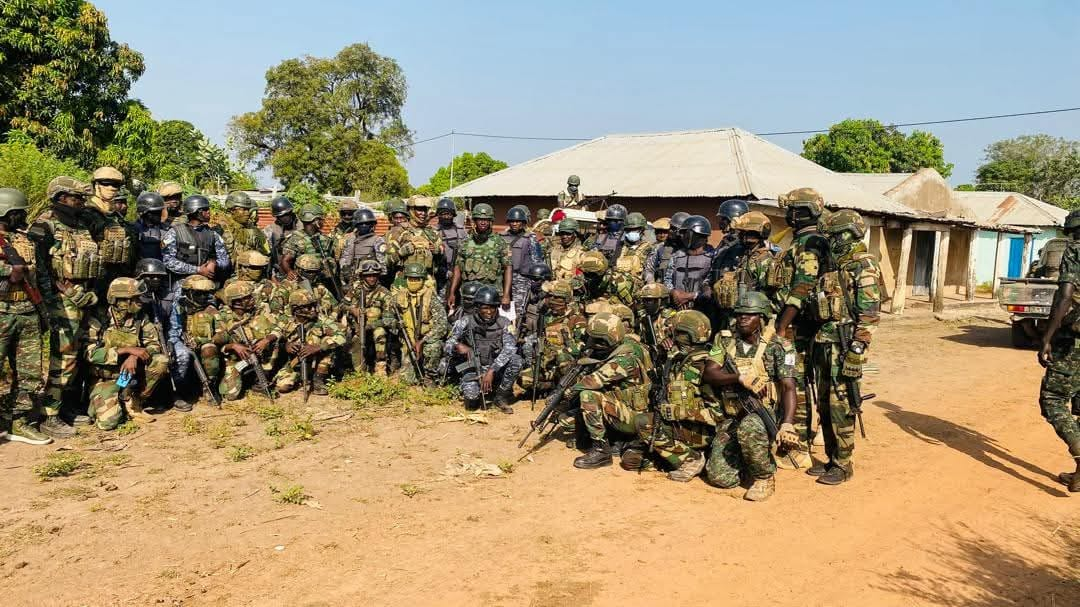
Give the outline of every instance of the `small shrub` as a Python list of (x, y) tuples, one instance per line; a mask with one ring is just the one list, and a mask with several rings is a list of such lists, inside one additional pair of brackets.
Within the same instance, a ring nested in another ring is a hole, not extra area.
[(384, 407), (395, 404), (399, 404), (406, 399), (409, 391), (407, 386), (392, 379), (373, 375), (360, 373), (348, 375), (339, 382), (334, 383), (330, 388), (330, 395), (336, 398), (351, 401), (353, 408), (360, 409)]
[(248, 445), (234, 445), (229, 454), (229, 459), (234, 462), (240, 462), (248, 460), (256, 454), (254, 448)]
[(140, 430), (140, 426), (133, 420), (129, 420), (117, 427), (117, 434), (120, 436), (127, 436), (135, 433)]
[(54, 478), (66, 477), (71, 475), (84, 466), (83, 457), (76, 453), (56, 453), (49, 456), (45, 462), (35, 467), (33, 472), (42, 480), (46, 480)]
[(269, 404), (271, 405), (260, 406), (256, 408), (255, 413), (262, 421), (269, 421), (282, 418), (284, 417), (285, 413), (284, 409), (277, 405)]
[(283, 490), (271, 486), (270, 489), (275, 501), (282, 504), (303, 505), (311, 496), (305, 494), (303, 486), (299, 485), (292, 485)]

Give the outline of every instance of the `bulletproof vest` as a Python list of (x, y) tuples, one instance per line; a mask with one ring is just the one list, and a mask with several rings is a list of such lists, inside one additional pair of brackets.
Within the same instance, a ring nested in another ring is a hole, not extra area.
[(570, 280), (577, 275), (577, 269), (582, 255), (584, 251), (579, 243), (575, 243), (572, 247), (564, 249), (559, 245), (552, 247), (550, 255), (550, 261), (555, 279), (566, 280)]
[(157, 259), (162, 259), (162, 249), (161, 242), (164, 236), (166, 229), (159, 225), (152, 226), (140, 223), (137, 244), (140, 259), (152, 258)]
[(462, 228), (453, 225), (449, 228), (445, 228), (440, 225), (438, 229), (441, 237), (446, 246), (446, 266), (452, 268), (455, 260), (457, 251), (461, 241), (468, 237), (467, 232)]
[(197, 230), (186, 224), (178, 224), (173, 227), (176, 235), (177, 259), (185, 263), (197, 266), (209, 260), (216, 259), (215, 242), (215, 232), (205, 227)]
[(682, 251), (678, 256), (673, 256), (671, 263), (674, 265), (673, 289), (694, 293), (700, 293), (707, 287), (712, 265), (712, 257), (704, 253), (693, 255)]
[(187, 335), (190, 335), (196, 344), (203, 344), (211, 342), (215, 332), (214, 318), (216, 314), (216, 310), (212, 306), (205, 309), (187, 313), (185, 317), (184, 330)]
[(128, 264), (131, 260), (131, 244), (127, 228), (123, 220), (110, 216), (106, 220), (105, 226), (102, 233), (100, 245), (100, 253), (104, 263), (113, 264)]
[(500, 315), (489, 325), (485, 325), (477, 321), (475, 317), (470, 320), (465, 339), (473, 347), (473, 351), (477, 354), (482, 367), (490, 366), (501, 351), (503, 344), (503, 337), (509, 325), (509, 320)]
[[(25, 235), (21, 233), (8, 233), (8, 244), (22, 259), (26, 265), (26, 271), (28, 279), (34, 275), (35, 269), (35, 248), (33, 242)], [(28, 296), (24, 288), (25, 281), (14, 283), (6, 281), (7, 288), (0, 292), (0, 301), (9, 302), (27, 301)], [(6, 258), (7, 252), (3, 251)]]
[(510, 247), (512, 268), (515, 273), (519, 273), (523, 271), (529, 259), (529, 248), (532, 241), (527, 232), (523, 232), (519, 234), (512, 234), (508, 232), (503, 233), (502, 236)]
[(812, 308), (814, 319), (824, 322), (841, 322), (854, 319), (850, 318), (849, 302), (853, 301), (858, 295), (853, 291), (858, 287), (848, 276), (844, 275), (847, 271), (844, 267), (858, 267), (862, 260), (874, 257), (866, 251), (854, 255), (843, 267), (825, 272), (818, 279), (814, 294), (814, 304)]
[(256, 227), (252, 226), (243, 226), (233, 232), (234, 244), (234, 248), (237, 253), (249, 250), (260, 250), (265, 235)]
[[(768, 345), (775, 333), (773, 326), (768, 324), (755, 347), (747, 349), (739, 346), (740, 340), (735, 337), (731, 331), (723, 330), (718, 337), (717, 344), (725, 351), (725, 355), (733, 361), (737, 370), (741, 373), (746, 374), (753, 372), (764, 377), (769, 377), (764, 362), (764, 358)], [(725, 415), (731, 417), (741, 416), (743, 412), (740, 403), (740, 384), (736, 383), (718, 388), (717, 396), (722, 406)], [(771, 409), (776, 400), (777, 393), (774, 382), (767, 382), (767, 392), (763, 400), (766, 407)]]
[(658, 281), (662, 281), (670, 264), (675, 251), (674, 247), (667, 245), (662, 245), (657, 252), (657, 260), (655, 265), (654, 280)]
[(353, 263), (358, 264), (362, 261), (366, 260), (377, 259), (376, 252), (377, 238), (379, 237), (373, 232), (367, 234), (354, 236), (352, 244)]
[(275, 257), (280, 257), (285, 240), (296, 231), (296, 229), (284, 230), (278, 223), (274, 223), (264, 228), (264, 234), (270, 243), (272, 254)]
[(649, 249), (643, 244), (639, 244), (632, 247), (625, 244), (615, 264), (616, 269), (634, 276), (641, 278), (644, 270), (645, 260), (645, 254)]
[[(138, 347), (144, 347), (148, 344), (142, 343), (143, 327), (148, 321), (140, 315), (129, 327), (126, 321), (119, 326), (112, 322), (108, 322), (108, 327), (99, 334), (98, 345), (111, 348)], [(118, 362), (110, 365), (92, 364), (90, 370), (92, 375), (99, 379), (113, 379), (119, 376), (120, 363)]]
[(610, 259), (611, 255), (616, 249), (619, 243), (622, 239), (622, 232), (614, 234), (606, 233), (596, 239), (595, 249), (603, 253)]
[(83, 230), (75, 230), (59, 224), (55, 226), (54, 235), (55, 241), (49, 252), (53, 272), (59, 278), (67, 280), (89, 280), (101, 278), (104, 272), (102, 259), (99, 253), (99, 245), (92, 237), (89, 231)]

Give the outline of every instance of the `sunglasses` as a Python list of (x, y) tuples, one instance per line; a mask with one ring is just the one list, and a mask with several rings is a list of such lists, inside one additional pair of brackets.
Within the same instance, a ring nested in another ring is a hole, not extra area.
[(108, 187), (120, 187), (124, 184), (122, 182), (110, 180), (100, 180), (95, 183)]

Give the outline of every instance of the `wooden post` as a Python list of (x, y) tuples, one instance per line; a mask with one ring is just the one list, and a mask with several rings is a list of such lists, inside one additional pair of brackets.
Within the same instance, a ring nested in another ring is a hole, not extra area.
[(941, 240), (941, 232), (934, 230), (934, 255), (932, 260), (930, 281), (929, 284), (929, 299), (931, 303), (935, 300), (937, 293), (940, 254)]
[(944, 293), (950, 238), (950, 230), (939, 232), (935, 283), (936, 287), (933, 296), (933, 312), (942, 312), (944, 309)]
[(1024, 246), (1021, 261), (1021, 278), (1027, 275), (1028, 270), (1031, 260), (1033, 235), (1029, 232), (1024, 234)]
[(903, 313), (905, 303), (907, 286), (906, 281), (910, 259), (913, 232), (911, 227), (908, 224), (903, 230), (894, 291), (891, 306), (891, 312), (898, 315)]
[(978, 229), (976, 228), (970, 231), (968, 256), (967, 265), (967, 280), (965, 297), (967, 301), (974, 301), (977, 285), (976, 271), (977, 255)]
[(993, 280), (993, 296), (996, 297), (1000, 284), (1000, 280), (1006, 271), (1007, 257), (1007, 251), (1003, 251), (1008, 245), (1009, 239), (1006, 237), (1004, 232), (999, 231), (997, 234), (997, 239), (995, 251), (995, 258)]

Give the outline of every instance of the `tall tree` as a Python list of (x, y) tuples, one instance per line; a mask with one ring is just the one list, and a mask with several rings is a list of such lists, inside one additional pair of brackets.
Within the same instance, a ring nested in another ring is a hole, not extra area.
[(907, 136), (893, 126), (871, 119), (848, 119), (831, 126), (828, 133), (816, 135), (804, 141), (802, 156), (834, 171), (843, 172), (865, 173), (914, 172), (921, 168), (933, 168), (944, 177), (950, 177), (954, 165), (944, 161), (943, 145), (940, 140), (930, 133), (916, 130)]
[(406, 195), (410, 189), (399, 159), (409, 156), (412, 137), (401, 116), (407, 90), (404, 73), (393, 59), (378, 54), (365, 44), (354, 44), (343, 49), (333, 58), (306, 57), (287, 60), (267, 71), (267, 83), (261, 109), (233, 117), (229, 130), (242, 161), (254, 163), (257, 168), (271, 167), (275, 176), (287, 187), (303, 183), (313, 185), (320, 191), (348, 195), (357, 190), (376, 198)]
[(61, 157), (74, 159), (86, 166), (92, 165), (98, 152), (111, 141), (117, 127), (128, 114), (128, 93), (133, 83), (144, 71), (143, 55), (111, 39), (105, 15), (91, 3), (80, 0), (0, 1), (0, 136), (13, 128), (25, 132), (41, 147)]
[(1065, 208), (1075, 208), (1080, 206), (1080, 141), (1073, 141), (1044, 134), (1035, 134), (995, 142), (985, 149), (985, 162), (976, 170), (976, 186), (978, 190), (1016, 191)]
[(451, 165), (441, 167), (433, 174), (428, 183), (418, 188), (419, 193), (431, 196), (439, 195), (453, 187), (498, 171), (508, 167), (507, 163), (494, 159), (484, 152), (472, 153), (466, 152), (452, 159), (453, 171), (453, 181), (451, 185)]

